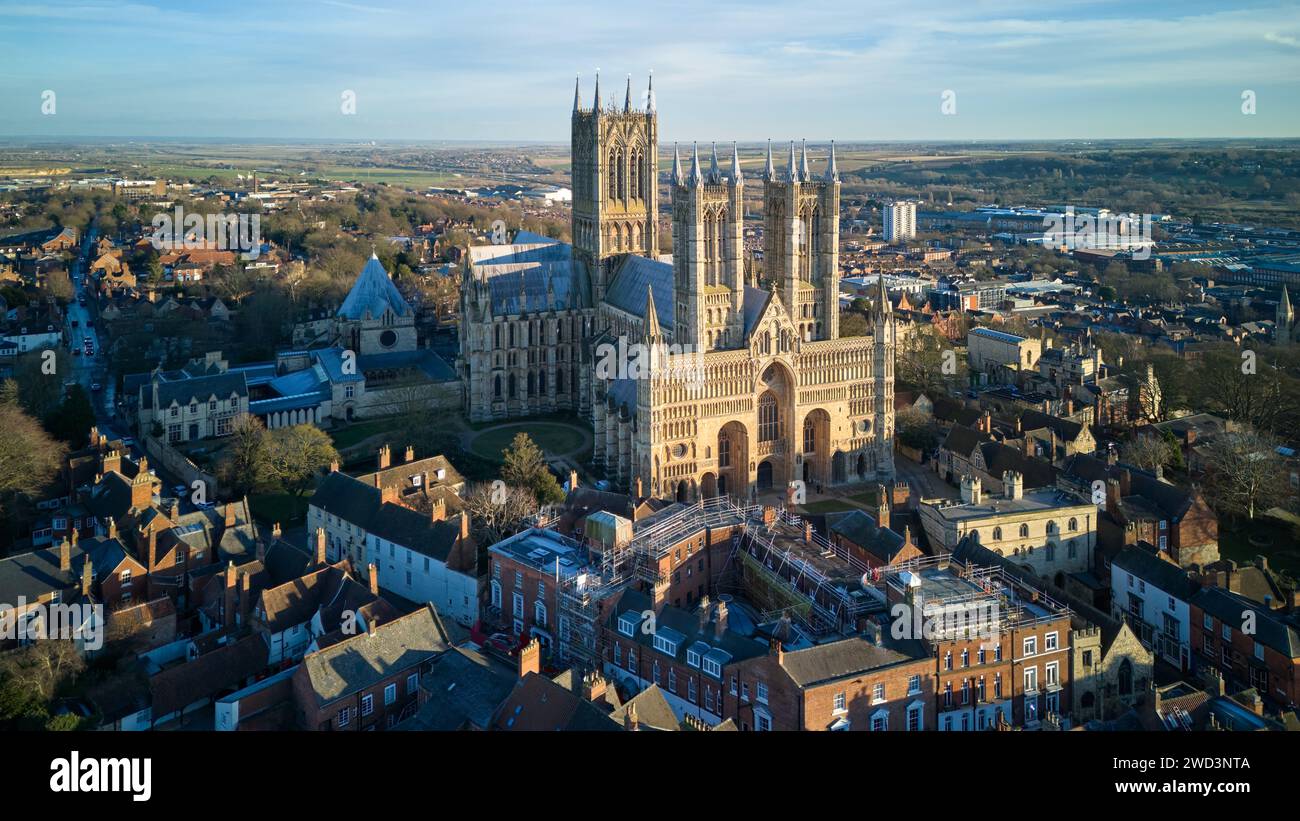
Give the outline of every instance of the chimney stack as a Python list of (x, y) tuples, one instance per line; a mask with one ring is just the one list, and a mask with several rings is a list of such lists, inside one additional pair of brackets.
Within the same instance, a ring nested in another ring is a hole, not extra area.
[(702, 634), (707, 631), (711, 613), (711, 601), (707, 594), (703, 594), (698, 603), (698, 609), (699, 631)]
[(226, 628), (234, 627), (236, 608), (237, 572), (233, 560), (227, 564), (225, 575), (223, 623)]
[(377, 566), (373, 562), (368, 564), (367, 569), (369, 581), (369, 587), (371, 595), (379, 597), (379, 586)]
[(386, 443), (380, 447), (378, 454), (378, 469), (382, 471), (389, 468), (391, 464), (391, 449)]
[(715, 607), (714, 625), (715, 633), (715, 639), (721, 639), (724, 635), (727, 629), (728, 619), (728, 611), (726, 601), (719, 601)]
[(446, 518), (446, 507), (445, 500), (440, 497), (431, 500), (431, 521), (435, 522), (444, 521)]
[(579, 485), (578, 482), (578, 475), (576, 470), (571, 469), (569, 473), (569, 490), (572, 491), (577, 489)]
[(59, 551), (59, 567), (61, 572), (70, 572), (71, 568), (71, 545), (66, 537), (60, 542)]
[(468, 513), (462, 510), (460, 517), (460, 540), (467, 540), (470, 535), (470, 519)]
[(340, 466), (338, 461), (339, 460), (335, 459), (330, 462), (329, 469), (329, 473), (338, 473)]
[(407, 463), (413, 462), (415, 459), (415, 454), (413, 446), (408, 445), (405, 449), (404, 454), (404, 462)]
[(247, 572), (240, 577), (241, 586), (239, 598), (239, 619), (240, 623), (247, 623), (249, 610), (252, 598), (251, 583), (252, 574)]
[(876, 487), (877, 500), (876, 509), (877, 526), (883, 529), (888, 529), (890, 526), (890, 516), (889, 497), (884, 485), (878, 483)]
[(582, 685), (582, 696), (586, 701), (593, 702), (603, 702), (608, 688), (607, 680), (600, 673), (592, 671), (583, 676)]
[(237, 521), (235, 504), (232, 502), (228, 502), (224, 508), (224, 526), (227, 528), (234, 527)]
[(530, 673), (541, 673), (541, 645), (537, 638), (533, 638), (519, 651), (518, 662), (518, 673), (521, 678)]
[(83, 566), (81, 581), (81, 591), (83, 598), (90, 598), (93, 581), (93, 566), (89, 554), (86, 554)]
[(638, 476), (635, 480), (634, 486), (635, 490), (635, 496), (638, 500), (644, 497), (643, 488), (643, 482), (642, 478)]
[(108, 529), (107, 531), (109, 539), (118, 539), (118, 530), (116, 520), (112, 517), (108, 517)]
[(276, 540), (281, 539), (282, 533), (281, 527), (279, 522), (274, 522), (272, 529), (272, 538)]
[(624, 730), (631, 732), (638, 731), (639, 727), (639, 722), (636, 713), (635, 704), (629, 704), (625, 712), (624, 719)]
[(326, 563), (326, 547), (327, 543), (326, 532), (324, 528), (319, 527), (315, 530), (314, 537), (314, 558), (316, 567), (323, 567)]

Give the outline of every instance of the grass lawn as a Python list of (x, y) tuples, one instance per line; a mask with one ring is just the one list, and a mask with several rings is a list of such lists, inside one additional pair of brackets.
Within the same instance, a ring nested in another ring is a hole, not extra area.
[(579, 430), (566, 425), (533, 422), (506, 425), (488, 430), (475, 438), (471, 445), (471, 450), (480, 457), (500, 462), (502, 451), (510, 445), (515, 435), (521, 432), (526, 432), (540, 448), (553, 454), (562, 454), (571, 452), (583, 446), (586, 439)]
[(344, 428), (338, 428), (330, 431), (329, 434), (333, 440), (336, 449), (341, 450), (357, 445), (369, 437), (395, 430), (400, 430), (402, 426), (401, 420), (397, 418), (385, 418), (354, 423)]
[(269, 524), (279, 523), (284, 528), (304, 522), (306, 516), (309, 500), (307, 496), (298, 497), (288, 494), (253, 494), (249, 501), (253, 516), (258, 521)]
[[(1244, 522), (1233, 524), (1221, 522), (1219, 537), (1220, 556), (1241, 564), (1253, 562), (1257, 556), (1265, 556), (1273, 570), (1285, 572), (1294, 578), (1300, 578), (1300, 547), (1291, 528), (1273, 520), (1257, 518), (1254, 522)], [(1251, 543), (1250, 539), (1252, 535), (1260, 539), (1266, 538), (1270, 540), (1269, 546), (1260, 546)]]

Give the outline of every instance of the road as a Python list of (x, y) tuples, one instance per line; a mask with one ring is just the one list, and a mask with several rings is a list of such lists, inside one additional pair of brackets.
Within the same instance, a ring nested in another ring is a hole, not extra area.
[(923, 498), (935, 498), (960, 499), (960, 492), (941, 479), (934, 471), (931, 463), (919, 464), (895, 452), (895, 467), (897, 478), (908, 482), (911, 492), (914, 504)]

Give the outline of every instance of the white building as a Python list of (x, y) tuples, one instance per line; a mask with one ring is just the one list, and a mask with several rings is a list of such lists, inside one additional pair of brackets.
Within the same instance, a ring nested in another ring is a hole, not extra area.
[(883, 235), (886, 242), (892, 244), (905, 241), (916, 236), (916, 203), (909, 201), (897, 201), (884, 205), (882, 209), (883, 223)]
[(1116, 618), (1125, 620), (1135, 632), (1142, 643), (1158, 656), (1184, 672), (1190, 667), (1190, 613), (1188, 601), (1197, 588), (1182, 568), (1161, 558), (1152, 547), (1140, 544), (1125, 547), (1111, 562), (1112, 613)]

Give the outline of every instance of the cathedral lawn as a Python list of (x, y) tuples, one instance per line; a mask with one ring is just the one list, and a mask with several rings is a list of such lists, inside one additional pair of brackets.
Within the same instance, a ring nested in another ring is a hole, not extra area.
[(260, 522), (273, 524), (278, 523), (285, 528), (297, 523), (305, 522), (310, 496), (297, 496), (279, 493), (250, 494), (249, 503), (254, 519)]
[(509, 447), (516, 434), (524, 431), (549, 457), (568, 455), (585, 447), (588, 438), (579, 428), (563, 424), (544, 422), (524, 422), (507, 424), (487, 429), (475, 436), (469, 448), (478, 456), (498, 462), (502, 461), (502, 452)]

